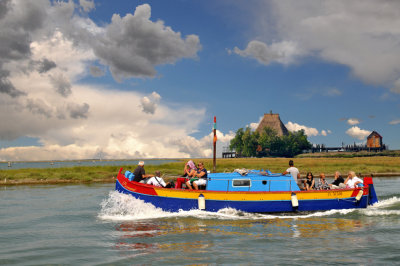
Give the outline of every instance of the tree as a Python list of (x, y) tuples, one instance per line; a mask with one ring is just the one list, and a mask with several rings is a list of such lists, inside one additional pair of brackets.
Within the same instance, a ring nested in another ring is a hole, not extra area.
[(237, 130), (235, 137), (230, 141), (230, 150), (236, 150), (239, 156), (249, 157), (258, 156), (256, 157), (273, 156), (293, 157), (296, 155), (302, 153), (303, 150), (310, 149), (312, 146), (305, 134), (304, 129), (296, 132), (288, 132), (290, 134), (279, 137), (274, 129), (267, 127), (264, 128), (261, 133), (255, 132), (248, 127), (245, 130), (241, 128)]
[(236, 132), (235, 136), (230, 142), (230, 147), (229, 145), (230, 150), (235, 150), (238, 156), (240, 157), (242, 156), (243, 146), (243, 142), (242, 138), (244, 134), (244, 132), (243, 128), (239, 128)]
[(277, 137), (277, 132), (273, 129), (269, 127), (264, 127), (261, 133), (258, 138), (258, 143), (261, 148), (259, 152), (257, 153), (257, 157), (264, 157), (270, 155), (272, 145), (275, 143), (278, 136)]
[(243, 145), (243, 156), (246, 157), (252, 157), (256, 156), (256, 152), (258, 144), (258, 136), (259, 136), (258, 132), (252, 132), (250, 128), (248, 127), (247, 127), (242, 137)]

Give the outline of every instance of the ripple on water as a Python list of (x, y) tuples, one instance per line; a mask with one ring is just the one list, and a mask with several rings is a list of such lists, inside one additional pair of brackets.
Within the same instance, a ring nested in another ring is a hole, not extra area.
[(368, 209), (346, 210), (336, 210), (321, 212), (294, 214), (255, 214), (243, 212), (233, 209), (225, 209), (216, 213), (193, 210), (174, 213), (166, 212), (131, 196), (115, 192), (112, 184), (89, 186), (48, 186), (15, 188), (0, 191), (0, 264), (90, 264), (224, 264), (361, 264), (398, 263), (400, 240), (400, 194), (393, 187), (400, 187), (400, 179), (375, 184), (381, 201)]

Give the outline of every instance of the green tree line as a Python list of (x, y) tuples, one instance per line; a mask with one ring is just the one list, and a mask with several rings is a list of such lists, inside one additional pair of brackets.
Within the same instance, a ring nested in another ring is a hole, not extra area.
[(293, 157), (299, 154), (304, 150), (310, 149), (312, 145), (308, 140), (303, 129), (296, 132), (291, 132), (287, 135), (279, 136), (274, 129), (267, 127), (264, 128), (261, 133), (251, 130), (248, 126), (245, 129), (241, 128), (236, 131), (236, 135), (230, 142), (230, 150), (235, 150), (239, 157), (264, 157), (268, 156), (281, 157)]

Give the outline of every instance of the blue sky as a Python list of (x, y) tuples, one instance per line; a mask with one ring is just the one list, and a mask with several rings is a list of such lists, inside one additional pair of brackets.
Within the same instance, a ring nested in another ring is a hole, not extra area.
[(1, 103), (0, 160), (49, 160), (53, 159), (122, 158), (211, 157), (213, 116), (217, 116), (218, 141), (218, 154), (229, 142), (238, 128), (249, 126), (255, 127), (264, 113), (279, 113), (282, 121), (291, 131), (304, 129), (312, 143), (336, 146), (343, 144), (363, 143), (373, 129), (383, 136), (383, 141), (391, 149), (400, 149), (399, 131), (400, 125), (400, 3), (389, 1), (212, 1), (66, 1), (54, 2), (45, 0), (31, 1), (6, 0), (0, 3), (0, 99)]

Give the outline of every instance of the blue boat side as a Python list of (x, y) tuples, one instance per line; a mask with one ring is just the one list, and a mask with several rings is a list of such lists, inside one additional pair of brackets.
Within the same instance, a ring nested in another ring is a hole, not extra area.
[[(365, 195), (358, 201), (354, 198), (328, 199), (299, 200), (299, 207), (293, 208), (291, 200), (261, 201), (230, 201), (206, 199), (205, 203), (206, 211), (215, 212), (225, 208), (231, 208), (247, 212), (267, 213), (282, 212), (311, 211), (320, 211), (336, 209), (366, 208), (368, 203), (369, 195)], [(125, 189), (117, 180), (116, 186), (116, 190), (123, 193), (132, 195), (136, 198), (140, 199), (166, 211), (176, 212), (182, 210), (186, 211), (198, 209), (198, 200), (194, 199), (167, 197), (164, 197), (156, 195), (148, 195)]]

